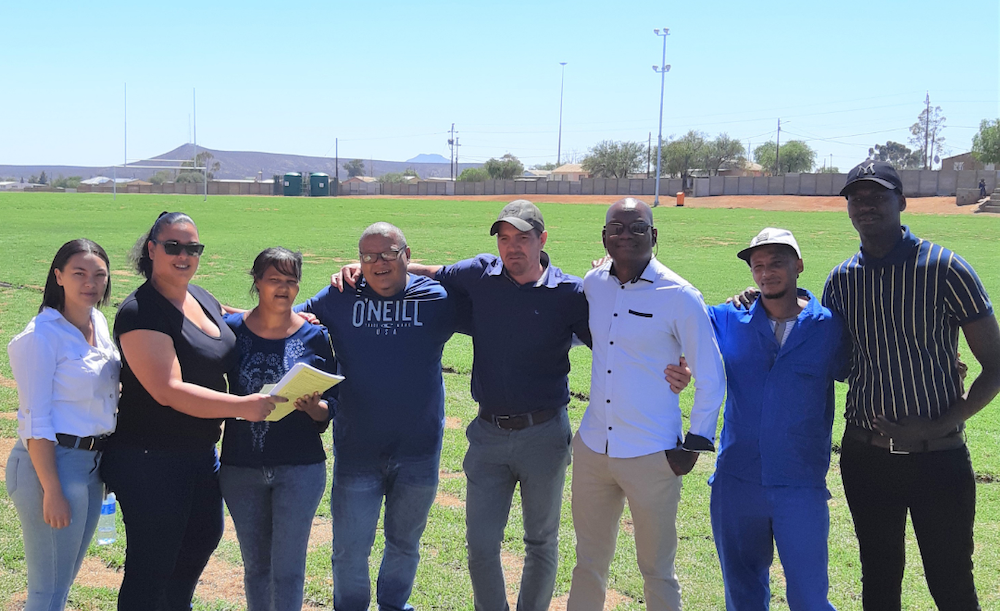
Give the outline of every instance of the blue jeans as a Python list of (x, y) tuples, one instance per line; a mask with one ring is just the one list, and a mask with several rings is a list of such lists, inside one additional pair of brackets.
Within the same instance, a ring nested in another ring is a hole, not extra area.
[(127, 543), (124, 575), (118, 598), (118, 611), (180, 611), (189, 609), (200, 576), (222, 536), (224, 526), (222, 500), (218, 482), (218, 461), (214, 446), (195, 449), (147, 449), (113, 445), (104, 452), (100, 474), (117, 497), (126, 529)]
[(334, 464), (334, 480), (331, 495), (333, 530), (333, 546), (332, 561), (334, 610), (339, 611), (364, 611), (368, 609), (371, 595), (368, 562), (384, 497), (385, 501), (384, 533), (385, 549), (377, 581), (377, 602), (381, 611), (400, 611), (413, 609), (407, 602), (411, 592), (419, 559), (419, 540), (425, 528), (428, 514), (436, 496), (439, 473), (439, 453), (429, 457), (396, 459), (384, 457), (377, 462), (348, 464), (338, 457)]
[(311, 464), (253, 468), (223, 465), (220, 470), (220, 487), (235, 526), (244, 564), (244, 582), (248, 611), (300, 610), (302, 605), (307, 547), (313, 519), (326, 487), (326, 462)]
[(19, 516), (23, 535), (28, 587), (25, 611), (58, 611), (64, 608), (72, 584), (79, 570), (99, 519), (104, 487), (98, 476), (100, 453), (55, 446), (57, 472), (64, 496), (70, 506), (71, 524), (63, 529), (54, 529), (44, 522), (42, 509), (43, 490), (32, 462), (23, 442), (19, 440), (12, 449), (6, 467), (6, 488)]
[(782, 486), (766, 486), (741, 480), (725, 473), (716, 472), (712, 483), (710, 509), (712, 527), (723, 575), (726, 604), (728, 610), (767, 611), (771, 597), (769, 572), (773, 559), (774, 546), (778, 550), (785, 576), (788, 606), (793, 611), (835, 611), (828, 599), (828, 574), (829, 494), (825, 488)]
[(504, 430), (476, 417), (466, 430), (469, 446), (464, 462), (467, 485), (466, 512), (468, 559), (476, 611), (507, 611), (508, 607), (500, 553), (515, 486), (520, 483), (524, 529), (525, 558), (517, 607), (519, 611), (547, 611), (552, 598), (558, 563), (558, 536), (566, 471), (571, 455), (570, 446), (572, 435), (567, 413), (564, 408), (559, 415), (545, 422), (517, 431)]

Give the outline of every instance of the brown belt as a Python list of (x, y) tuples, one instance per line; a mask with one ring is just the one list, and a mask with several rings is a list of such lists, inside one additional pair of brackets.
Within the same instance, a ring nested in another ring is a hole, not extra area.
[(528, 427), (548, 421), (566, 408), (559, 408), (540, 410), (533, 412), (515, 415), (491, 415), (480, 413), (478, 417), (502, 429), (509, 430), (521, 430)]
[(876, 447), (887, 449), (893, 454), (909, 454), (942, 451), (956, 449), (965, 445), (964, 427), (944, 437), (927, 440), (907, 442), (896, 442), (891, 438), (882, 435), (874, 431), (849, 424), (845, 427), (844, 438), (864, 443)]

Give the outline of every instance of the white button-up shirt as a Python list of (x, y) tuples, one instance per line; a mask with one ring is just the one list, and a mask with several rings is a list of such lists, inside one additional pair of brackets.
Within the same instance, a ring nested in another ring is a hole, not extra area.
[(611, 261), (589, 272), (584, 279), (584, 290), (589, 303), (589, 325), (594, 340), (590, 400), (579, 430), (582, 440), (593, 451), (617, 458), (630, 458), (676, 448), (682, 443), (682, 417), (677, 396), (664, 378), (665, 365), (678, 363), (680, 356), (685, 355), (695, 380), (695, 395), (690, 417), (690, 432), (714, 442), (718, 418), (726, 387), (724, 367), (711, 323), (700, 292), (689, 283), (653, 258), (637, 279), (623, 284), (610, 272)]
[(91, 309), (96, 346), (91, 346), (78, 328), (68, 321), (55, 309), (45, 307), (8, 346), (9, 361), (19, 390), (18, 435), (26, 443), (27, 439), (46, 439), (56, 442), (56, 432), (82, 437), (103, 435), (114, 432), (119, 394), (120, 356), (110, 336), (106, 319), (98, 309)]

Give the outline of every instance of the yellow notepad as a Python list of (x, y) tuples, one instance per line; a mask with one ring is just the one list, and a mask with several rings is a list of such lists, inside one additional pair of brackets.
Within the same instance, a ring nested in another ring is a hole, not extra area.
[(264, 420), (272, 422), (278, 421), (295, 411), (295, 401), (303, 396), (312, 394), (316, 392), (322, 393), (344, 380), (343, 376), (327, 373), (302, 362), (295, 364), (276, 384), (266, 385), (258, 392), (288, 399), (285, 403), (276, 404), (275, 408)]

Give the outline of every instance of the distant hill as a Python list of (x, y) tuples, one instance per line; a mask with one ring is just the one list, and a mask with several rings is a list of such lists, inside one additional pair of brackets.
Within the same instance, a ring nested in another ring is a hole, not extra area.
[(424, 154), (422, 153), (408, 160), (407, 163), (422, 163), (445, 164), (449, 163), (449, 159), (445, 158), (438, 154)]
[[(333, 176), (337, 174), (335, 158), (243, 151), (222, 151), (199, 146), (198, 151), (209, 151), (220, 165), (220, 169), (214, 176), (220, 179), (246, 179), (261, 176), (265, 179), (288, 172), (322, 172)], [(155, 169), (126, 168), (75, 166), (36, 165), (0, 165), (0, 178), (13, 177), (18, 180), (23, 176), (25, 180), (44, 171), (50, 178), (74, 176), (80, 176), (85, 179), (101, 175), (110, 177), (115, 171), (118, 177), (131, 177), (139, 179), (146, 179), (156, 173)], [(390, 172), (401, 172), (408, 168), (413, 168), (421, 178), (450, 177), (450, 165), (447, 158), (437, 155), (422, 154), (406, 162), (364, 159), (366, 175), (380, 176)], [(182, 159), (194, 157), (194, 144), (185, 144), (152, 159)], [(342, 166), (352, 158), (340, 158), (340, 178), (345, 181), (349, 176)], [(482, 166), (477, 163), (460, 163), (460, 170)], [(414, 161), (424, 157), (431, 161)]]

